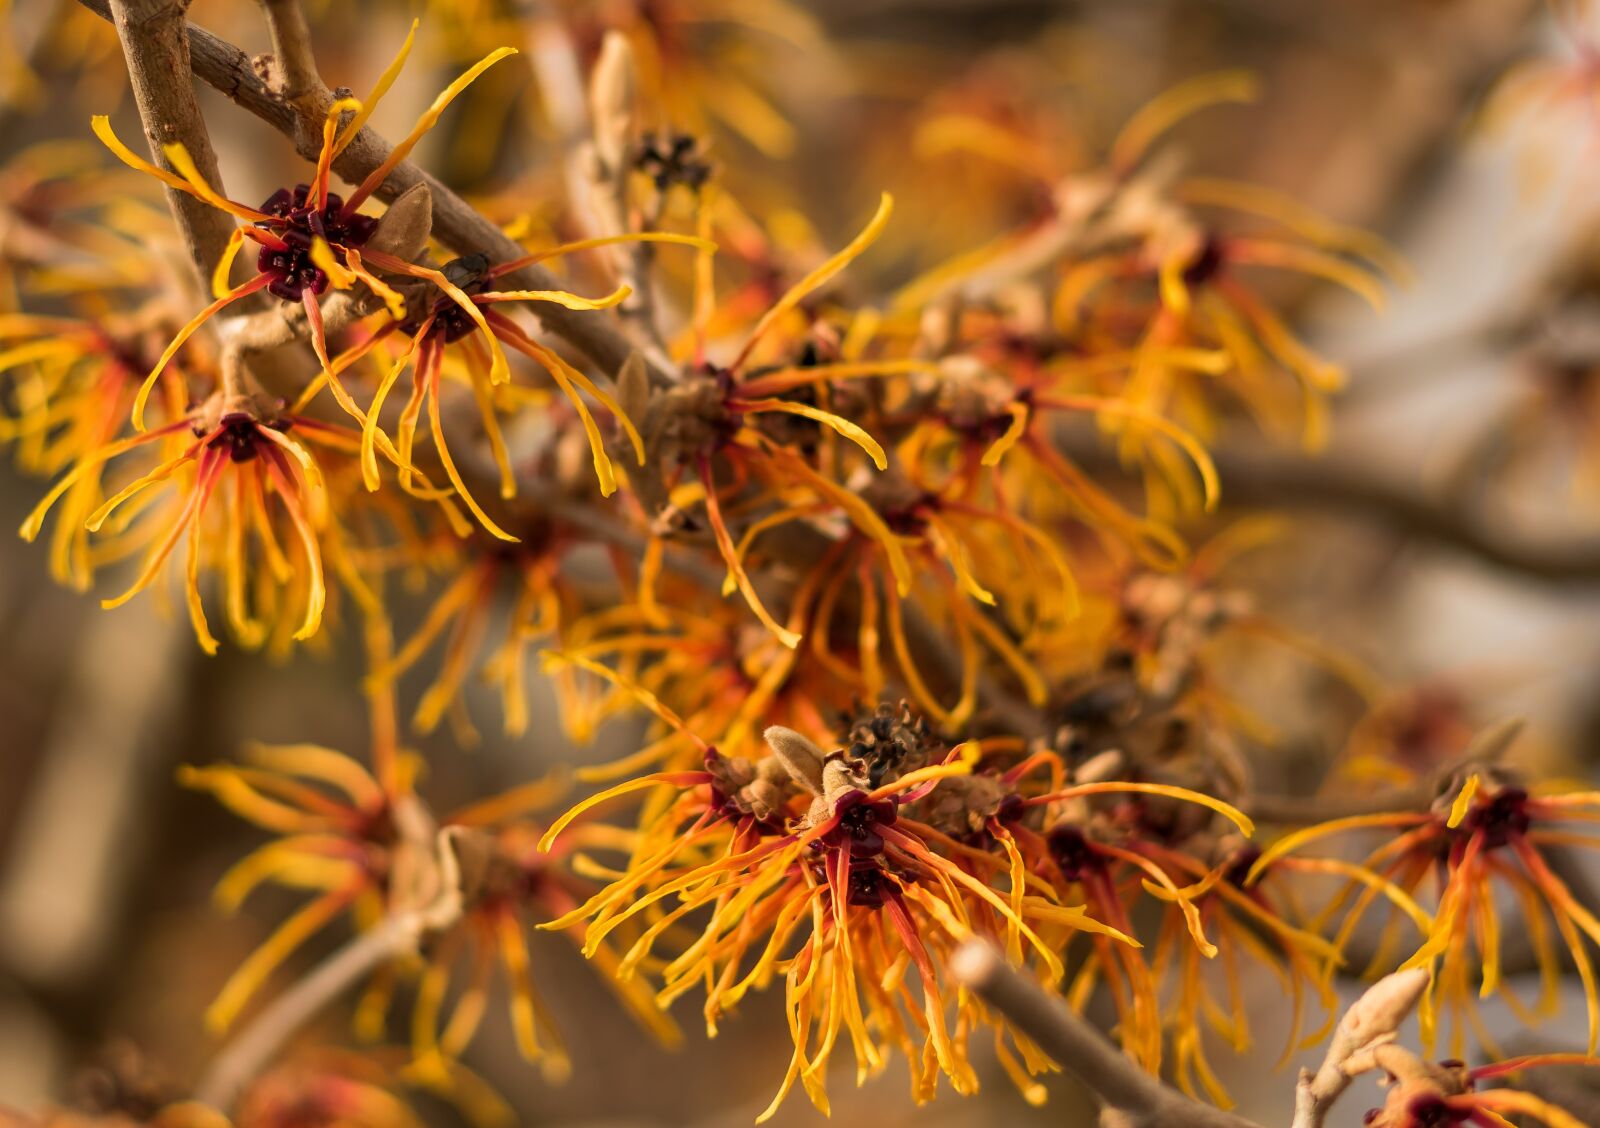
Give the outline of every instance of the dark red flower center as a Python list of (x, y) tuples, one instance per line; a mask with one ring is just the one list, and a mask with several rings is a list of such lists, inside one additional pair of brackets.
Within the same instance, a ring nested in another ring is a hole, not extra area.
[(274, 221), (257, 224), (282, 240), (284, 247), (263, 246), (256, 263), (259, 272), (272, 278), (268, 290), (286, 301), (300, 301), (307, 291), (318, 296), (326, 290), (329, 280), (327, 274), (314, 264), (310, 255), (315, 237), (321, 236), (332, 247), (358, 247), (370, 240), (378, 222), (372, 217), (356, 214), (344, 215), (342, 197), (330, 192), (322, 209), (316, 209), (309, 185), (300, 184), (293, 190), (279, 189), (257, 209), (275, 217)]
[(1460, 824), (1460, 831), (1466, 834), (1481, 834), (1483, 849), (1494, 849), (1504, 846), (1512, 837), (1526, 833), (1531, 825), (1532, 817), (1527, 807), (1529, 796), (1522, 788), (1506, 787), (1486, 801), (1476, 803)]
[(1261, 849), (1253, 843), (1242, 847), (1234, 854), (1224, 875), (1224, 880), (1235, 887), (1243, 888), (1251, 870), (1261, 855)]
[(1415, 1128), (1446, 1128), (1461, 1123), (1463, 1118), (1436, 1094), (1423, 1094), (1412, 1099), (1406, 1110), (1411, 1119), (1409, 1124)]
[(880, 867), (875, 863), (852, 867), (848, 879), (847, 901), (851, 905), (873, 908), (881, 907), (890, 890), (890, 884)]
[(264, 422), (245, 412), (234, 412), (225, 416), (220, 420), (218, 433), (207, 444), (210, 449), (225, 450), (233, 462), (240, 463), (251, 461), (257, 457), (265, 440), (260, 433), (262, 426), (269, 426), (276, 430), (287, 430), (287, 422)]
[(848, 790), (836, 801), (834, 806), (835, 826), (820, 839), (825, 846), (839, 848), (848, 843), (852, 858), (872, 858), (882, 853), (885, 844), (879, 828), (893, 824), (897, 817), (896, 805), (891, 799), (869, 800), (866, 792)]
[(1221, 243), (1214, 237), (1208, 236), (1196, 257), (1182, 272), (1182, 278), (1186, 286), (1193, 288), (1201, 286), (1213, 279), (1224, 265), (1224, 257)]
[(1075, 826), (1061, 826), (1050, 831), (1047, 838), (1047, 844), (1052, 858), (1068, 881), (1078, 881), (1103, 869), (1103, 862), (1086, 836)]

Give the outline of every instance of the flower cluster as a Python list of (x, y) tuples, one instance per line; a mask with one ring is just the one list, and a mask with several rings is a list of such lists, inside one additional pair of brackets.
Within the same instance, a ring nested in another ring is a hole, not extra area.
[[(1324, 991), (1332, 948), (1285, 921), (1270, 896), (1242, 889), (1247, 863), (1216, 823), (1248, 836), (1252, 823), (1226, 803), (1172, 784), (1130, 779), (1068, 778), (1064, 760), (1051, 751), (1023, 755), (1017, 739), (991, 738), (950, 747), (905, 703), (857, 717), (829, 753), (795, 730), (774, 726), (764, 733), (769, 755), (756, 760), (703, 747), (703, 767), (644, 775), (597, 794), (552, 824), (543, 845), (561, 844), (568, 821), (627, 793), (649, 790), (637, 843), (616, 881), (549, 927), (585, 924), (591, 947), (628, 922), (648, 922), (621, 962), (624, 975), (659, 964), (659, 1001), (704, 987), (704, 1012), (710, 1033), (743, 996), (782, 977), (795, 1054), (768, 1116), (797, 1082), (821, 1111), (829, 1108), (823, 1083), (829, 1054), (841, 1033), (851, 1040), (860, 1081), (881, 1071), (898, 1048), (911, 1066), (913, 1097), (928, 1100), (942, 1074), (959, 1093), (976, 1086), (968, 1042), (983, 1026), (993, 1026), (998, 1057), (1026, 1097), (1041, 1101), (1044, 1090), (1032, 1077), (1049, 1064), (1036, 1047), (943, 978), (939, 971), (955, 944), (974, 935), (991, 938), (1081, 1007), (1102, 982), (1118, 1005), (1123, 1043), (1152, 1068), (1160, 1067), (1164, 1030), (1156, 983), (1170, 965), (1190, 1016), (1205, 1002), (1192, 959), (1217, 956), (1205, 921), (1230, 936), (1265, 924), (1269, 937), (1254, 948), (1301, 989)], [(1132, 924), (1133, 900), (1148, 895), (1171, 910), (1177, 935), (1164, 937), (1149, 963)], [(667, 957), (652, 957), (687, 919), (705, 923)], [(1080, 936), (1087, 947), (1080, 969), (1068, 984), (1064, 956)], [(1191, 1045), (1178, 1048), (1182, 1069), (1205, 1058)]]
[[(765, 54), (740, 46), (746, 33), (812, 50), (823, 33), (782, 0), (521, 4), (434, 5), (450, 67), (475, 58), (391, 148), (369, 128), (417, 41), (417, 23), (368, 93), (283, 91), (267, 63), (269, 118), (289, 115), (313, 166), (252, 206), (225, 195), (179, 142), (139, 157), (100, 115), (90, 127), (121, 166), (97, 180), (78, 151), (26, 149), (0, 179), (0, 438), (22, 471), (51, 480), (20, 532), (48, 537), (51, 574), (81, 591), (138, 560), (113, 608), (174, 578), (202, 650), (360, 639), (374, 736), (365, 761), (316, 744), (251, 747), (241, 760), (183, 768), (180, 779), (274, 836), (222, 876), (217, 900), (231, 912), (265, 884), (310, 895), (230, 976), (206, 1016), (217, 1033), (234, 1028), (319, 936), (349, 928), (358, 1035), (382, 1043), (404, 998), (404, 1046), (289, 1060), (210, 1106), (173, 1096), (140, 1116), (167, 1128), (413, 1123), (395, 1089), (444, 1091), (488, 1123), (506, 1110), (461, 1063), (499, 992), (520, 1051), (555, 1080), (576, 1068), (534, 983), (533, 928), (566, 933), (643, 1027), (673, 1043), (676, 1001), (692, 996), (713, 1036), (753, 993), (780, 990), (792, 1051), (763, 1121), (797, 1088), (826, 1114), (829, 1060), (848, 1051), (859, 1085), (904, 1058), (914, 1101), (978, 1090), (986, 1049), (1028, 1102), (1046, 1099), (1047, 1050), (950, 972), (959, 945), (989, 942), (1043, 994), (1081, 1014), (1104, 1004), (1125, 1057), (1195, 1098), (1230, 1105), (1215, 1052), (1253, 1044), (1244, 983), (1254, 973), (1280, 984), (1290, 1016), (1281, 1061), (1325, 1040), (1336, 1019), (1336, 981), (1384, 901), (1368, 970), (1427, 969), (1424, 1042), (1446, 1022), (1458, 1057), (1469, 1031), (1500, 1057), (1471, 1000), (1500, 994), (1531, 1018), (1550, 1009), (1567, 959), (1587, 996), (1591, 1055), (1600, 1036), (1599, 920), (1558, 870), (1556, 852), (1596, 846), (1569, 824), (1600, 813), (1600, 792), (1545, 790), (1470, 752), (1468, 719), (1425, 693), (1389, 699), (1355, 659), (1264, 612), (1234, 564), (1279, 537), (1279, 521), (1209, 522), (1225, 496), (1214, 445), (1240, 431), (1318, 449), (1345, 374), (1297, 335), (1279, 287), (1330, 284), (1379, 308), (1406, 268), (1383, 242), (1252, 183), (1188, 175), (1169, 139), (1196, 112), (1257, 97), (1255, 79), (1233, 71), (1183, 82), (1136, 112), (1100, 152), (1051, 114), (1018, 115), (992, 75), (943, 90), (913, 132), (921, 155), (972, 161), (994, 208), (931, 196), (907, 211), (966, 218), (894, 231), (896, 200), (844, 182), (814, 226), (750, 157), (793, 152), (798, 129), (766, 94)], [(1371, 705), (1337, 774), (1436, 789), (1419, 803), (1328, 819), (1260, 814), (1282, 833), (1257, 839), (1258, 753), (1275, 734), (1228, 672), (1288, 653)], [(509, 737), (561, 728), (578, 742), (642, 713), (647, 727), (622, 759), (576, 773), (601, 789), (550, 820), (564, 774), (436, 814), (402, 729), (475, 737), (481, 679)], [(1474, 1087), (1534, 1061), (1443, 1065), (1404, 1075), (1370, 1123), (1414, 1128), (1564, 1115), (1522, 1093)], [(158, 184), (232, 226), (195, 292), (137, 194)], [(532, 179), (499, 178), (515, 109), (536, 103), (564, 165)], [(1501, 911), (1518, 905), (1544, 983), (1540, 1002), (1524, 1008), (1502, 974)], [(448, 110), (453, 182), (482, 189), (479, 211), (409, 162)], [(1308, 844), (1375, 829), (1392, 836), (1360, 859), (1309, 854)], [(554, 686), (554, 715), (535, 716), (534, 673)]]

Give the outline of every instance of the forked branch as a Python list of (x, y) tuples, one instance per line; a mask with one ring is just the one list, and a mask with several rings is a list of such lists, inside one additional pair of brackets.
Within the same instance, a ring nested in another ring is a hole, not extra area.
[[(292, 83), (306, 82), (307, 56), (287, 23), (279, 22), (276, 37), (293, 46), (291, 61), (279, 61), (286, 79), (284, 91), (274, 90), (260, 75), (245, 52), (203, 28), (187, 23), (188, 51), (194, 75), (293, 141), (303, 158), (316, 160), (321, 145), (320, 126), (334, 95), (317, 77), (315, 90), (299, 93), (292, 102), (285, 96)], [(388, 202), (418, 183), (427, 183), (433, 199), (433, 233), (459, 254), (482, 252), (498, 263), (524, 258), (526, 251), (454, 192), (407, 160), (394, 168), (375, 195)], [(605, 374), (615, 376), (635, 347), (612, 318), (603, 313), (572, 311), (554, 303), (544, 303), (536, 313), (544, 327), (584, 354)], [(358, 183), (385, 162), (393, 147), (370, 126), (363, 129), (333, 162), (334, 171), (349, 182)], [(549, 290), (564, 288), (546, 268), (535, 264), (505, 276), (504, 281), (515, 288)], [(112, 0), (78, 0), (85, 7), (111, 20)], [(144, 0), (158, 7), (183, 8), (172, 0)], [(651, 374), (658, 382), (670, 382), (670, 375), (656, 367)], [(269, 5), (269, 14), (285, 4)]]

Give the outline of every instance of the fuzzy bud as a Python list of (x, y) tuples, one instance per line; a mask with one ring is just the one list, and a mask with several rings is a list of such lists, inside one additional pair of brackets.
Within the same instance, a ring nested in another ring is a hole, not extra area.
[[(1381, 1066), (1397, 1076), (1403, 1071), (1391, 1060), (1379, 1061), (1380, 1053), (1395, 1040), (1397, 1030), (1417, 1006), (1431, 978), (1431, 970), (1419, 967), (1397, 971), (1376, 982), (1347, 1010), (1333, 1034), (1326, 1057), (1315, 1074), (1303, 1069), (1296, 1089), (1296, 1113), (1292, 1128), (1317, 1128), (1327, 1109), (1346, 1089), (1355, 1075)], [(1402, 1061), (1421, 1062), (1402, 1050), (1399, 1056)]]
[(637, 425), (643, 418), (648, 405), (649, 389), (648, 375), (642, 354), (636, 350), (630, 353), (617, 375), (617, 401), (624, 414)]
[(815, 795), (823, 794), (823, 770), (824, 754), (811, 740), (794, 730), (781, 726), (769, 726), (762, 735), (776, 758), (782, 763), (795, 782)]
[(431, 191), (425, 183), (417, 183), (396, 197), (377, 224), (368, 246), (406, 261), (414, 261), (426, 248), (431, 233), (432, 211)]
[(604, 170), (616, 176), (625, 164), (632, 140), (637, 100), (637, 69), (631, 45), (622, 33), (614, 30), (607, 33), (591, 78), (590, 97), (595, 154)]

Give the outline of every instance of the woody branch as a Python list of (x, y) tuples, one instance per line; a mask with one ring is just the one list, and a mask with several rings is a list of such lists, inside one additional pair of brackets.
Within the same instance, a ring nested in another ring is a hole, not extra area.
[[(201, 175), (220, 191), (224, 190), (216, 155), (195, 98), (186, 20), (187, 0), (111, 0), (105, 7), (120, 40), (141, 122), (154, 162), (169, 168), (162, 148), (179, 143), (187, 150)], [(227, 244), (235, 223), (231, 217), (195, 197), (168, 187), (164, 191), (203, 291), (209, 286), (211, 275)]]
[(1091, 1092), (1102, 1107), (1102, 1128), (1165, 1128), (1181, 1124), (1199, 1128), (1261, 1128), (1255, 1123), (1228, 1112), (1201, 1104), (1162, 1083), (1115, 1048), (1098, 1030), (1064, 1004), (1044, 993), (1026, 976), (1010, 966), (993, 944), (974, 938), (958, 949), (951, 961), (950, 973), (1006, 1018)]
[[(187, 25), (189, 50), (195, 75), (294, 141), (302, 156), (315, 161), (320, 145), (320, 127), (335, 96), (314, 70), (298, 4), (285, 0), (277, 0), (266, 7), (276, 43), (291, 57), (283, 73), (296, 91), (292, 100), (286, 95), (291, 86), (275, 89), (257, 73), (250, 57), (237, 47), (193, 24)], [(409, 161), (401, 161), (374, 194), (389, 202), (417, 184), (426, 184), (433, 198), (433, 235), (459, 253), (483, 252), (493, 261), (508, 262), (525, 256), (524, 249), (447, 187)], [(551, 305), (536, 313), (544, 327), (570, 344), (609, 376), (618, 373), (635, 346), (611, 318)], [(332, 163), (335, 172), (357, 184), (385, 161), (393, 147), (370, 126), (364, 128)], [(534, 263), (504, 277), (506, 282), (525, 289), (560, 289), (560, 283), (543, 267)], [(109, 20), (112, 8), (110, 0), (78, 0), (84, 6)], [(671, 382), (672, 374), (652, 366), (651, 377), (657, 383)]]

